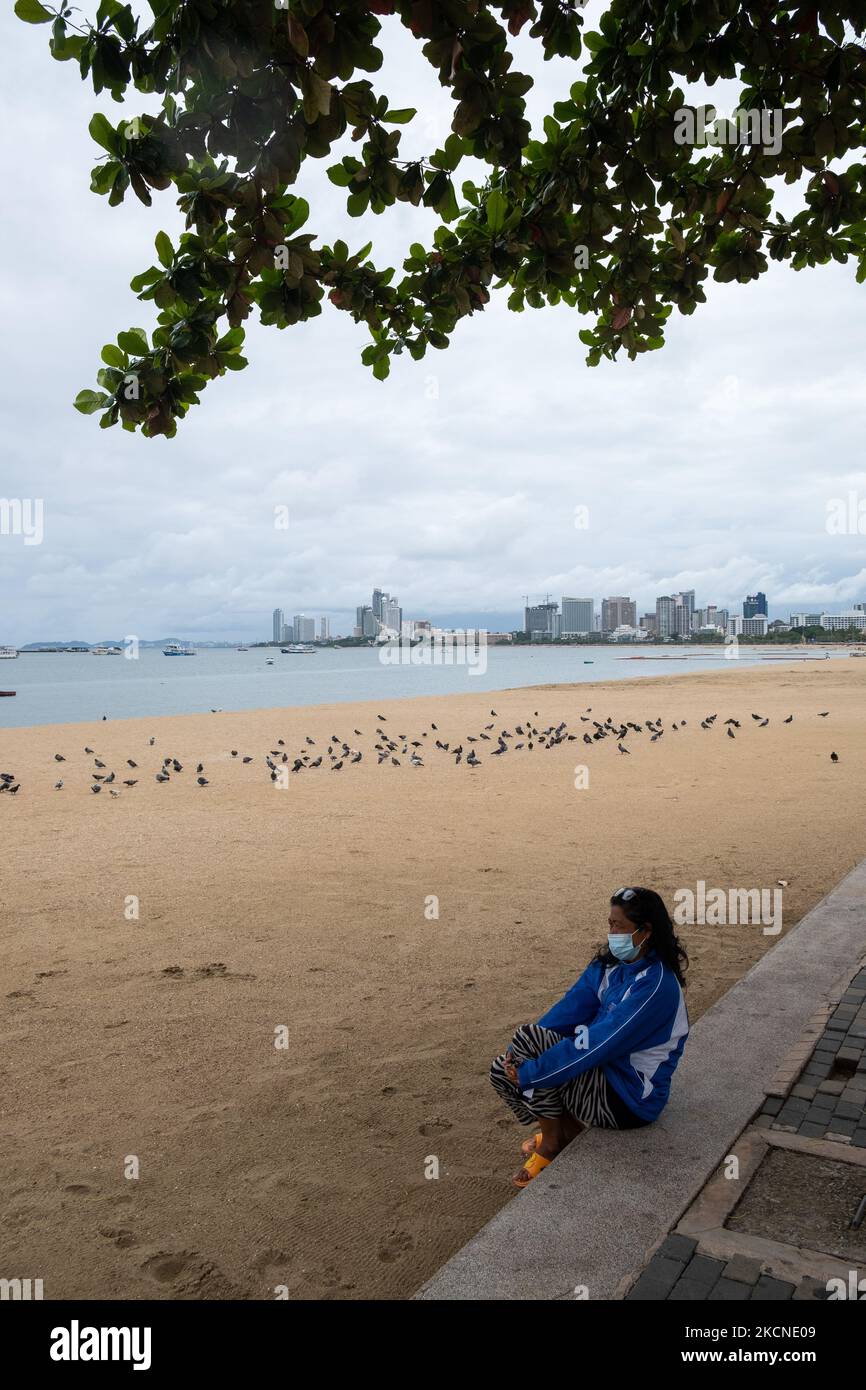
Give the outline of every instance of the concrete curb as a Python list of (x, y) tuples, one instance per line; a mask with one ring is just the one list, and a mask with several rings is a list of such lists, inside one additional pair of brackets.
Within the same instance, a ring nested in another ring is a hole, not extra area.
[(553, 1300), (574, 1298), (579, 1288), (592, 1300), (611, 1299), (639, 1271), (651, 1249), (672, 1229), (773, 1089), (781, 1062), (799, 1047), (804, 1032), (825, 1004), (838, 996), (866, 949), (866, 863), (865, 859), (701, 1018), (693, 1028), (675, 1079), (671, 1101), (656, 1124), (646, 1129), (613, 1133), (593, 1129), (574, 1143), (525, 1192), (518, 1194), (414, 1295), (419, 1300)]

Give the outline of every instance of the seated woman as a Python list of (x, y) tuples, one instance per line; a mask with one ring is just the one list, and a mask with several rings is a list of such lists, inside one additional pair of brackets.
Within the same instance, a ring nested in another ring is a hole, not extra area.
[(571, 989), (537, 1022), (518, 1027), (509, 1049), (494, 1060), (490, 1073), (491, 1082), (522, 1124), (539, 1126), (538, 1132), (521, 1147), (528, 1159), (512, 1180), (519, 1189), (528, 1185), (575, 1136), (590, 1125), (614, 1129), (637, 1128), (655, 1120), (667, 1102), (672, 1077), (690, 1029), (683, 993), (687, 955), (678, 940), (664, 902), (656, 892), (646, 888), (620, 888), (610, 899), (607, 950), (601, 950)]

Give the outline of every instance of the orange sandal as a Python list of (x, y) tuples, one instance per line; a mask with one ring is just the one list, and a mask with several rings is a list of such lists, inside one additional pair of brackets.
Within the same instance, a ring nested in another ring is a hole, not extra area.
[(521, 1152), (527, 1157), (536, 1151), (542, 1140), (542, 1133), (539, 1131), (530, 1139), (524, 1142), (521, 1146)]
[(519, 1189), (524, 1188), (553, 1161), (546, 1158), (534, 1151), (527, 1160), (518, 1174), (512, 1178), (512, 1184)]

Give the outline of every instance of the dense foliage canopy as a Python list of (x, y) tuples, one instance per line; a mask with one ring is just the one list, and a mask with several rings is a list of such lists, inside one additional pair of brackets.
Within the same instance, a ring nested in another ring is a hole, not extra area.
[[(89, 131), (104, 153), (90, 187), (117, 206), (130, 190), (148, 206), (153, 191), (174, 188), (188, 227), (175, 246), (163, 231), (156, 236), (157, 264), (134, 276), (131, 289), (160, 310), (156, 330), (128, 329), (103, 350), (98, 391), (82, 391), (75, 404), (84, 412), (102, 411), (101, 423), (169, 436), (209, 379), (242, 367), (243, 322), (255, 310), (264, 324), (285, 328), (320, 313), (324, 297), (370, 330), (362, 360), (382, 379), (394, 354), (445, 348), (460, 319), (483, 310), (494, 288), (506, 287), (512, 310), (565, 301), (592, 321), (580, 334), (591, 365), (624, 349), (630, 357), (663, 344), (665, 321), (675, 307), (688, 315), (705, 299), (704, 280), (754, 281), (774, 258), (798, 268), (854, 257), (866, 278), (866, 167), (852, 160), (866, 133), (866, 6), (859, 0), (830, 4), (770, 0), (611, 0), (596, 32), (586, 32), (578, 0), (370, 0), (148, 0), (154, 17), (146, 26), (120, 0), (102, 0), (93, 23), (79, 24), (77, 10), (17, 0), (15, 13), (29, 23), (51, 23), (51, 55), (78, 63), (82, 77), (121, 103), (131, 88), (159, 99), (157, 112), (112, 122), (97, 113)], [(353, 216), (405, 202), (434, 209), (440, 221), (429, 247), (413, 243), (400, 271), (375, 266), (366, 248), (321, 243), (305, 229), (310, 207), (291, 192), (305, 158), (326, 158), (348, 130), (359, 147), (327, 168)], [(379, 39), (383, 16), (409, 29), (454, 102), (452, 134), (423, 159), (400, 159), (401, 130), (415, 112), (395, 109), (371, 78), (384, 64)], [(585, 59), (580, 76), (532, 138), (523, 100), (533, 81), (514, 69), (509, 40), (523, 31), (542, 46), (545, 58)], [(701, 143), (708, 113), (687, 104), (679, 81), (710, 90), (719, 79), (736, 79), (743, 112), (779, 113), (779, 142), (753, 138), (758, 126), (709, 126), (714, 143)], [(781, 181), (800, 184), (797, 214), (783, 217), (772, 205)], [(456, 171), (467, 155), (487, 165), (483, 178), (459, 182)], [(682, 141), (684, 110), (692, 117), (695, 142)]]

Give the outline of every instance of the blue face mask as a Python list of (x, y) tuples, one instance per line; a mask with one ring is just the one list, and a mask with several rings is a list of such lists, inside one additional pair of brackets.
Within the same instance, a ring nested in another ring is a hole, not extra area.
[(640, 954), (641, 946), (633, 946), (633, 937), (638, 929), (633, 934), (617, 933), (609, 933), (608, 938), (608, 946), (611, 953), (620, 961), (626, 963), (633, 962)]

